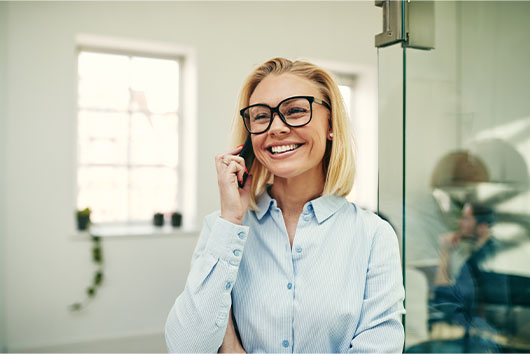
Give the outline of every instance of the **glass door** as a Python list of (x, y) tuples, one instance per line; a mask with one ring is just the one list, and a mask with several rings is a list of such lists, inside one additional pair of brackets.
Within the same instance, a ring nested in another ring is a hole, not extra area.
[[(426, 14), (418, 15), (412, 2), (401, 2), (403, 17), (403, 39), (396, 44), (379, 48), (379, 210), (394, 226), (401, 240), (406, 292), (406, 352), (529, 352), (530, 345), (530, 106), (528, 61), (530, 57), (530, 2), (483, 1), (463, 2), (436, 1)], [(409, 39), (426, 34), (432, 45), (417, 50)]]

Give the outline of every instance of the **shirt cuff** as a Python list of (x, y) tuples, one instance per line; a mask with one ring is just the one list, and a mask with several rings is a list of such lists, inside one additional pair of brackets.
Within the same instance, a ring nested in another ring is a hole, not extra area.
[(206, 250), (211, 254), (230, 263), (231, 265), (238, 266), (241, 260), (243, 250), (250, 228), (246, 226), (234, 224), (220, 217), (217, 217), (211, 229), (211, 235), (208, 240), (206, 247)]

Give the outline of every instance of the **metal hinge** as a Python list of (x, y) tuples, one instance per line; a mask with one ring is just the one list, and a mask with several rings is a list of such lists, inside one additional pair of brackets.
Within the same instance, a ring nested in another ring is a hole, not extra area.
[(375, 6), (382, 8), (383, 14), (383, 31), (375, 36), (375, 47), (383, 47), (399, 43), (411, 48), (424, 49), (434, 49), (434, 1), (389, 0), (375, 0)]

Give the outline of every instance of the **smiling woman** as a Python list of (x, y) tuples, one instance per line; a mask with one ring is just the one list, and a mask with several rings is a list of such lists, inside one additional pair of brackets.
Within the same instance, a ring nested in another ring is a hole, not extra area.
[(311, 63), (275, 58), (258, 67), (244, 83), (239, 100), (240, 111), (234, 123), (234, 144), (240, 144), (250, 137), (255, 159), (243, 188), (237, 186), (247, 168), (240, 154), (243, 145), (215, 157), (222, 210), (207, 216), (192, 261), (192, 267), (183, 293), (177, 298), (166, 323), (166, 340), (170, 352), (401, 352), (403, 345), (403, 327), (401, 323), (404, 295), (397, 238), (389, 224), (345, 199), (353, 186), (354, 168), (353, 143), (339, 88), (327, 72)]

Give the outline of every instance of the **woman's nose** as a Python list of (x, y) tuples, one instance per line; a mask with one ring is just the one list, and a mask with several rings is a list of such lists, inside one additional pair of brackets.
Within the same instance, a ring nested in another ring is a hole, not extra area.
[(274, 135), (287, 133), (290, 131), (290, 127), (285, 124), (282, 120), (277, 112), (275, 112), (272, 117), (272, 120), (271, 125), (269, 129), (269, 133)]

